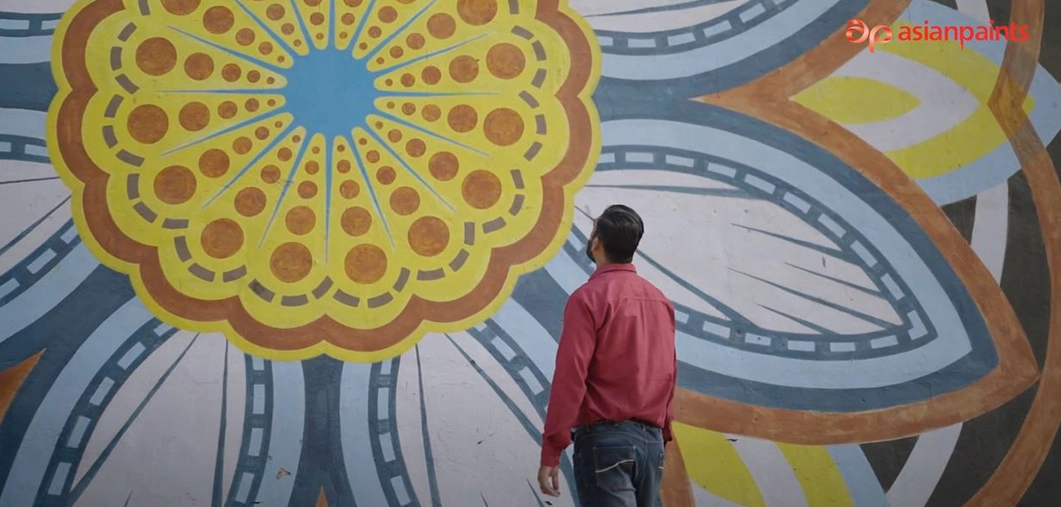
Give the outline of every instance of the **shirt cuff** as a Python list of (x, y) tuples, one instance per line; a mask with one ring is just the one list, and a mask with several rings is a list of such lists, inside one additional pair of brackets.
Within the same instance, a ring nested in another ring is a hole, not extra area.
[(542, 447), (540, 465), (544, 467), (555, 467), (559, 466), (560, 456), (564, 449), (557, 449), (545, 443)]

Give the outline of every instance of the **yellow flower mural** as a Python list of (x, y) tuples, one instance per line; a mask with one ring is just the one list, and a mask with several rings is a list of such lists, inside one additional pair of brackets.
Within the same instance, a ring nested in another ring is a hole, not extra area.
[(510, 293), (517, 275), (539, 267), (559, 249), (571, 223), (572, 197), (588, 176), (600, 145), (599, 123), (590, 97), (599, 75), (599, 49), (590, 42), (589, 28), (554, 2), (305, 0), (300, 2), (175, 0), (100, 0), (79, 4), (57, 29), (53, 68), (61, 90), (49, 117), (49, 143), (58, 173), (73, 190), (74, 218), (87, 245), (106, 265), (128, 274), (150, 310), (175, 325), (198, 331), (221, 331), (246, 350), (273, 359), (298, 359), (324, 353), (346, 360), (375, 361), (406, 351), (426, 332), (464, 329), (490, 315)]

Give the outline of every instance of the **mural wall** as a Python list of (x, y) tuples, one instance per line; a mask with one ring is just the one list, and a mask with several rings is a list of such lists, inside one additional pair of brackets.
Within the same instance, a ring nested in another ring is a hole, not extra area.
[[(616, 201), (640, 211), (648, 227), (635, 265), (672, 298), (677, 309), (679, 367), (675, 442), (667, 449), (666, 507), (986, 507), (1055, 505), (1061, 494), (1061, 445), (1054, 442), (1061, 416), (1061, 200), (1057, 168), (1061, 155), (1061, 10), (1040, 0), (105, 0), (0, 0), (0, 506), (576, 506), (566, 454), (560, 499), (542, 498), (533, 483), (563, 304), (593, 269), (582, 251), (594, 216)], [(846, 28), (852, 18), (899, 33), (921, 27), (1026, 27), (1026, 40), (986, 37), (851, 42)]]

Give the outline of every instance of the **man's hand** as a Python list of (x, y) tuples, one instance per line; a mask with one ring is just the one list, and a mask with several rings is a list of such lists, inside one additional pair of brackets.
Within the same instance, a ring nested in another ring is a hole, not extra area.
[(538, 476), (538, 480), (541, 492), (546, 495), (556, 497), (560, 497), (559, 489), (558, 474), (559, 470), (558, 467), (549, 467), (543, 466), (539, 469)]

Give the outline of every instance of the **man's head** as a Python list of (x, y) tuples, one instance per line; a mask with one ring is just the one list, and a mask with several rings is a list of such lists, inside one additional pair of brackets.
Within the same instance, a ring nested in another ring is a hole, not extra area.
[(587, 249), (587, 256), (598, 265), (631, 263), (644, 231), (644, 226), (641, 217), (633, 210), (626, 206), (617, 204), (609, 207), (594, 221), (594, 228), (589, 238)]

